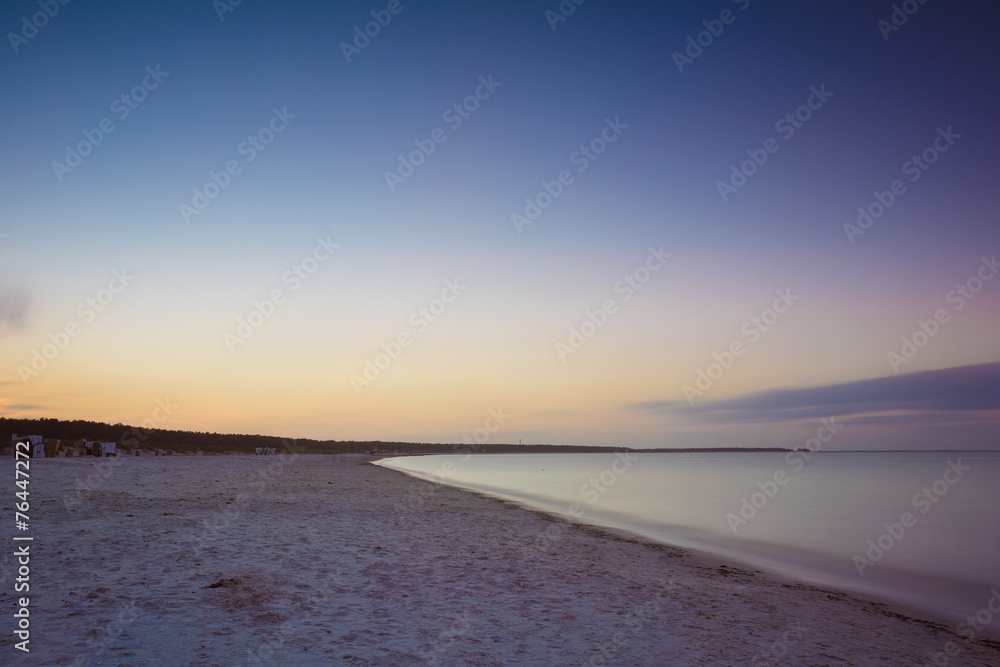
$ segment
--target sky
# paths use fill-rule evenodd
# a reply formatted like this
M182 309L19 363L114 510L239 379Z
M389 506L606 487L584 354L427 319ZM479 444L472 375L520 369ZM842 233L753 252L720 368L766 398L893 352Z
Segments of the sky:
M0 414L155 425L164 428L345 440L480 441L665 447L800 446L829 418L843 425L827 449L993 449L1000 434L998 156L998 7L992 2L782 3L746 0L676 3L372 0L336 2L13 2L1 8L0 109Z

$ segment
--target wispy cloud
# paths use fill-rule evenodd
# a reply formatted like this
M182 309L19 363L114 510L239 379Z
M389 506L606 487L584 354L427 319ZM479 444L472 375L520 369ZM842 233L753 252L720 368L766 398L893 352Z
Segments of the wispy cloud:
M20 330L24 328L26 317L29 307L29 299L27 293L22 290L5 290L0 293L0 327L5 327L14 330Z
M47 409L45 406L26 404L10 404L3 407L13 410L26 411L32 411L36 412L40 411L44 411Z
M783 422L832 416L869 415L868 420L875 419L882 423L912 423L915 418L922 419L934 413L951 413L988 410L1000 409L1000 362L905 374L803 389L782 389L750 394L734 398L702 402L694 405L679 401L653 401L630 404L631 409L657 412L704 422Z

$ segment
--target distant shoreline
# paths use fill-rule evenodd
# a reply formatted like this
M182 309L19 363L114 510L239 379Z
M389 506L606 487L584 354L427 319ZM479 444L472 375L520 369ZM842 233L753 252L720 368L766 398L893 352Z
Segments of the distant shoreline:
M271 447L279 453L291 449L304 454L374 454L379 457L444 454L531 454L586 454L626 452L645 453L788 453L796 449L777 447L728 447L640 448L621 446L490 443L480 445L472 443L428 443L385 441L322 440L253 434L231 434L143 428L138 426L79 420L60 420L51 418L23 419L0 417L0 454L12 454L11 434L34 435L69 441L83 439L118 443L118 450L129 457L137 450L151 454L155 449L173 450L175 454L195 454L199 452L204 455L253 454L258 447ZM863 453L996 451L1000 449L984 450L940 449L932 450L824 450L824 453Z

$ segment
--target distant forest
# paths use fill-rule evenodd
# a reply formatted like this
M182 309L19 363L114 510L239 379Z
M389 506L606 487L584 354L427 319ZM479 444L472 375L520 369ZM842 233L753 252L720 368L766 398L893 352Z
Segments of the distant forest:
M55 419L17 419L0 417L0 447L9 448L12 434L41 436L71 442L81 439L106 442L116 442L121 450L163 448L179 452L230 453L251 453L258 447L271 447L281 453L294 444L297 452L330 454L347 453L363 453L372 451L410 453L465 453L467 448L482 453L573 453L749 451L742 448L682 449L634 449L629 447L568 445L489 443L481 445L420 443L375 441L348 441L307 439L248 434L230 434L142 428L133 426L80 420L67 421ZM781 448L753 449L753 451L789 451Z

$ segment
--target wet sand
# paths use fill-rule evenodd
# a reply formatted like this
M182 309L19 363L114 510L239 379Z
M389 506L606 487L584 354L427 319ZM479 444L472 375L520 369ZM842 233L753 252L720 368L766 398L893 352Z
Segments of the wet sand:
M451 665L772 665L924 665L952 640L962 649L951 665L1000 665L1000 642L966 642L952 633L949 623L851 595L785 582L693 554L590 527L571 524L494 499L427 483L353 458L285 455L274 457L173 457L32 461L31 654L15 651L10 615L0 642L4 663L79 665ZM14 610L12 547L3 553L0 606ZM13 488L2 503L10 511Z

